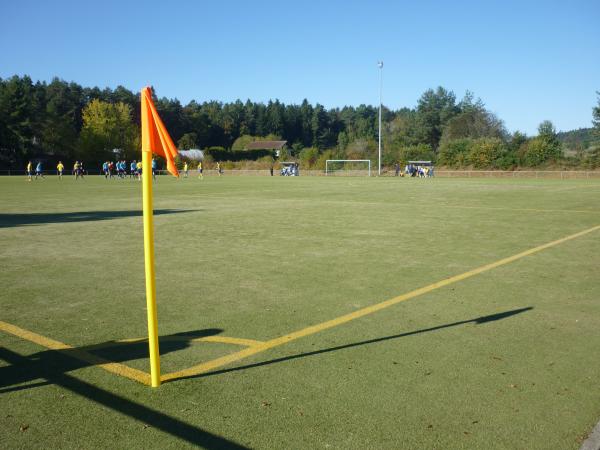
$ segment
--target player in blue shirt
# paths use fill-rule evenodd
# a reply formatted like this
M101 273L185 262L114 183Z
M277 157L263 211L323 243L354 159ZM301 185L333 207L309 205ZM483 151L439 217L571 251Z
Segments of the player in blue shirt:
M42 178L44 178L42 166L42 162L40 161L37 162L35 173L35 177L36 181L39 175Z

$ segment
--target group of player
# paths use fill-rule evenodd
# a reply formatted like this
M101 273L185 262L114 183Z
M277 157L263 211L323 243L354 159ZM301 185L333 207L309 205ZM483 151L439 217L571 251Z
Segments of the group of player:
M102 172L107 180L115 177L125 179L127 176L141 180L142 170L142 162L140 161L134 160L129 163L129 173L127 170L127 163L124 159L116 162L109 161L105 161L102 166ZM187 161L185 161L182 169L183 178L189 178L190 165ZM203 166L202 161L199 161L196 167L198 178L203 179ZM157 162L154 158L152 161L152 175L154 180L156 180ZM216 167L219 177L223 173L220 162L217 162Z
M183 178L188 178L189 176L189 169L190 169L189 165L187 161L185 161L183 167ZM198 174L198 178L203 179L203 168L202 161L199 161L196 169ZM220 177L222 175L222 171L221 167L220 162L217 162L216 167L216 169Z
M120 160L115 162L111 161L105 161L102 165L102 173L106 179L119 178L124 179L127 177L141 180L142 170L142 162L134 160L127 164L126 160ZM33 163L29 160L26 169L28 181L32 181L33 179L44 178L43 163L38 161L33 171ZM85 172L83 162L77 161L73 165L72 175L77 179L83 179ZM65 167L61 160L56 167L58 177L62 180ZM186 160L183 166L183 178L189 178L190 166ZM196 168L199 179L203 179L203 168L202 161L199 161ZM157 162L154 158L152 161L152 175L154 180L156 180ZM219 161L215 166L220 177L223 172ZM129 165L129 172L127 169Z
M123 179L129 176L129 178L135 178L141 181L142 167L142 161L133 160L129 165L129 174L127 171L127 162L124 160L120 160L115 162L109 161L105 161L102 166L102 172L107 180L116 177ZM153 178L155 175L156 165L156 161L152 160L152 166Z
M404 173L408 176L412 177L425 178L429 178L434 176L434 166L425 166L409 164L405 166Z
M33 165L31 161L28 162L26 169L28 181L37 180L39 176L39 178L45 178L43 171L43 163L40 161L37 162L34 172L33 170ZM83 179L84 175L84 171L83 162L79 161L76 161L73 166L72 175L77 179ZM56 167L57 173L59 180L62 180L63 175L65 167L61 160L59 161Z

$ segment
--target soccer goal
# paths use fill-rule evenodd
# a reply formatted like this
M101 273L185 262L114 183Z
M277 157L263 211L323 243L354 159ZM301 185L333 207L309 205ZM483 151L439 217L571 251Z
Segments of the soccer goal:
M325 172L326 176L336 175L345 176L371 176L371 160L326 160L326 168Z

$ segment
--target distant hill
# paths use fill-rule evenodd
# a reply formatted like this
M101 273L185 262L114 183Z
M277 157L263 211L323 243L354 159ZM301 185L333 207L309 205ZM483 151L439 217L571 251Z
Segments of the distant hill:
M557 133L558 138L565 146L567 151L587 150L595 142L597 142L597 138L595 137L593 128L582 128L580 129Z

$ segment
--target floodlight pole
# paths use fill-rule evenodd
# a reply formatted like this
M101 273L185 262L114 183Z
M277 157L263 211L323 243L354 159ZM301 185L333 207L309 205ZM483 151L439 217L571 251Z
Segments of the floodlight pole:
M379 105L379 123L378 144L378 176L382 175L381 174L381 137L382 115L382 75L383 61L379 61L378 66L380 70L380 74Z

